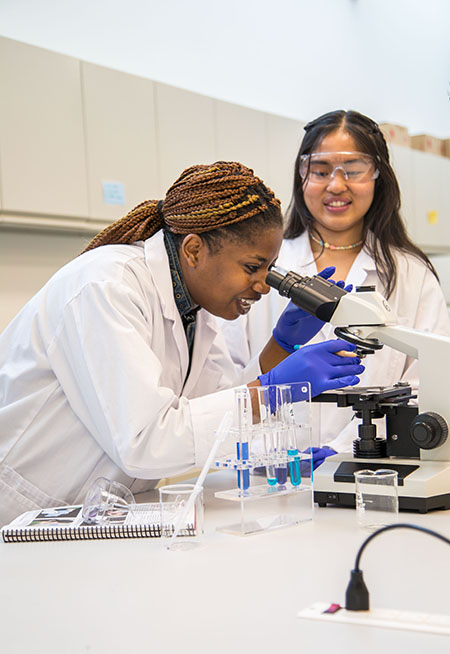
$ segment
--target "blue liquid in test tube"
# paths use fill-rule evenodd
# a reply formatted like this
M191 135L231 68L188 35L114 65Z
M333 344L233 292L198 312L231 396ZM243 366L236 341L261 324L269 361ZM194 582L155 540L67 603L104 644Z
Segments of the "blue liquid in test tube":
M263 386L257 389L259 408L259 422L261 431L263 435L264 449L267 460L266 467L266 479L269 486L273 487L277 485L277 479L275 466L271 462L275 454L275 432L273 428L269 391L268 387Z
M285 408L285 420L288 428L287 441L287 454L295 459L289 462L289 471L291 484L294 486L300 485L301 481L300 460L300 456L297 444L297 426L295 420L292 399L291 387L287 387L284 392Z
M281 466L283 467L276 468L276 480L279 485L285 485L287 481L287 467L285 466Z
M249 453L248 442L239 442L239 440L236 444L237 448L237 459L244 461L249 459ZM237 473L238 487L246 491L249 487L249 470L245 468L242 472L242 486L241 483L241 472L239 469Z
M290 390L288 386L282 385L276 387L275 413L276 435L276 449L278 456L286 457L287 451L287 427L285 414L287 409L286 402L286 395ZM276 469L277 483L281 486L285 486L288 479L288 468L287 463L281 463ZM290 398L290 393L288 397Z
M249 399L247 389L236 389L235 393L236 395L238 426L238 440L236 444L237 452L237 459L241 461L247 461L249 458L249 450L248 435L250 426L249 423L251 416L249 408ZM237 478L238 488L242 490L248 490L250 483L250 474L249 469L237 470Z

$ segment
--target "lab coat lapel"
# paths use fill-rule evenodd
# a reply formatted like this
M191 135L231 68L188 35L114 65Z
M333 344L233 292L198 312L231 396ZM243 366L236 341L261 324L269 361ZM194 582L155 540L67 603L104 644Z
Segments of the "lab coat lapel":
M287 249L288 264L290 268L302 275L313 275L317 274L316 263L310 245L308 236L306 233L297 239L284 241L282 247ZM280 257L283 267L285 267L284 261L282 257Z
M347 276L346 283L354 285L353 287L364 285L370 272L376 272L375 263L369 254L364 249L359 252L352 265ZM382 290L378 288L379 291L382 292Z
M205 372L205 362L211 351L212 345L218 333L218 328L215 318L202 308L198 313L196 327L193 354L191 365L191 369L183 390L183 394L188 396L197 385L200 375Z
M187 373L189 362L189 356L186 338L180 315L176 306L173 295L173 290L168 258L163 239L163 232L161 231L145 241L145 252L146 262L154 282L164 320L172 322L172 332L180 362L181 375L184 380Z

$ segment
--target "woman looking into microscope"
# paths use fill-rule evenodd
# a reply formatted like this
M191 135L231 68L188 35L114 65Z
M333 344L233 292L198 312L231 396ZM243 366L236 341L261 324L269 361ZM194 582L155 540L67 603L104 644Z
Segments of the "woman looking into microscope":
M233 161L188 167L169 188L163 200L146 200L95 237L82 254L58 271L26 305L0 336L0 526L26 510L81 503L93 481L99 476L123 483L136 492L154 487L158 479L203 465L214 439L214 432L226 411L234 407L234 386L310 381L314 393L355 383L363 369L358 359L343 358L335 353L355 346L336 339L290 354L281 349L269 364L263 354L255 369L242 372L233 365L215 317L231 320L248 313L254 303L270 290L265 281L269 269L276 259L282 239L282 218L278 199L251 170ZM222 444L228 454L236 450L232 435Z

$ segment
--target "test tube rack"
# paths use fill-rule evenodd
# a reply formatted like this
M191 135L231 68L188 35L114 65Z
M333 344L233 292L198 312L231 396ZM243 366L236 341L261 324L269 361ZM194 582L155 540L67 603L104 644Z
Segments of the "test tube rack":
M236 445L236 458L218 459L214 467L236 471L237 488L216 492L214 497L232 502L240 508L237 522L219 529L228 533L246 535L299 524L313 518L313 478L311 444L311 425L310 384L305 381L294 384L273 385L248 388L242 387L235 389L235 422L234 433ZM250 474L259 468L266 471L266 479ZM261 449L255 449L254 442L259 442ZM258 408L255 420L254 407Z
M314 510L313 497L313 487L312 460L310 452L294 456L283 453L270 457L266 455L254 456L244 461L237 459L222 459L215 462L215 469L226 469L238 471L248 470L252 473L255 469L271 465L276 467L296 462L301 464L301 480L298 485L294 485L288 480L285 484L272 486L261 476L251 475L251 482L248 489L242 489L238 487L214 493L216 498L234 503L238 511L237 520L231 524L219 527L218 530L227 533L244 536L281 528L290 527L312 519Z

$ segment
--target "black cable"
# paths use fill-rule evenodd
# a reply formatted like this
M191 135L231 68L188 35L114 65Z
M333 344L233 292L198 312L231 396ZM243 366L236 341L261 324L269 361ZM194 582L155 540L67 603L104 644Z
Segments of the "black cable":
M355 562L355 570L359 570L359 566L360 560L362 553L369 542L379 534L383 532L398 528L408 528L424 532L436 537L450 545L450 540L441 534L430 529L411 524L405 523L399 523L391 525L385 526L379 529L366 538L366 539L361 546L357 554Z
M359 567L361 557L365 548L372 539L383 532L399 528L406 528L424 532L437 538L450 545L450 539L430 529L411 524L403 523L398 523L380 528L365 539L357 554L355 562L355 567L351 572L351 577L346 592L346 609L351 611L356 610L369 610L369 594L366 586L364 582L362 571Z

